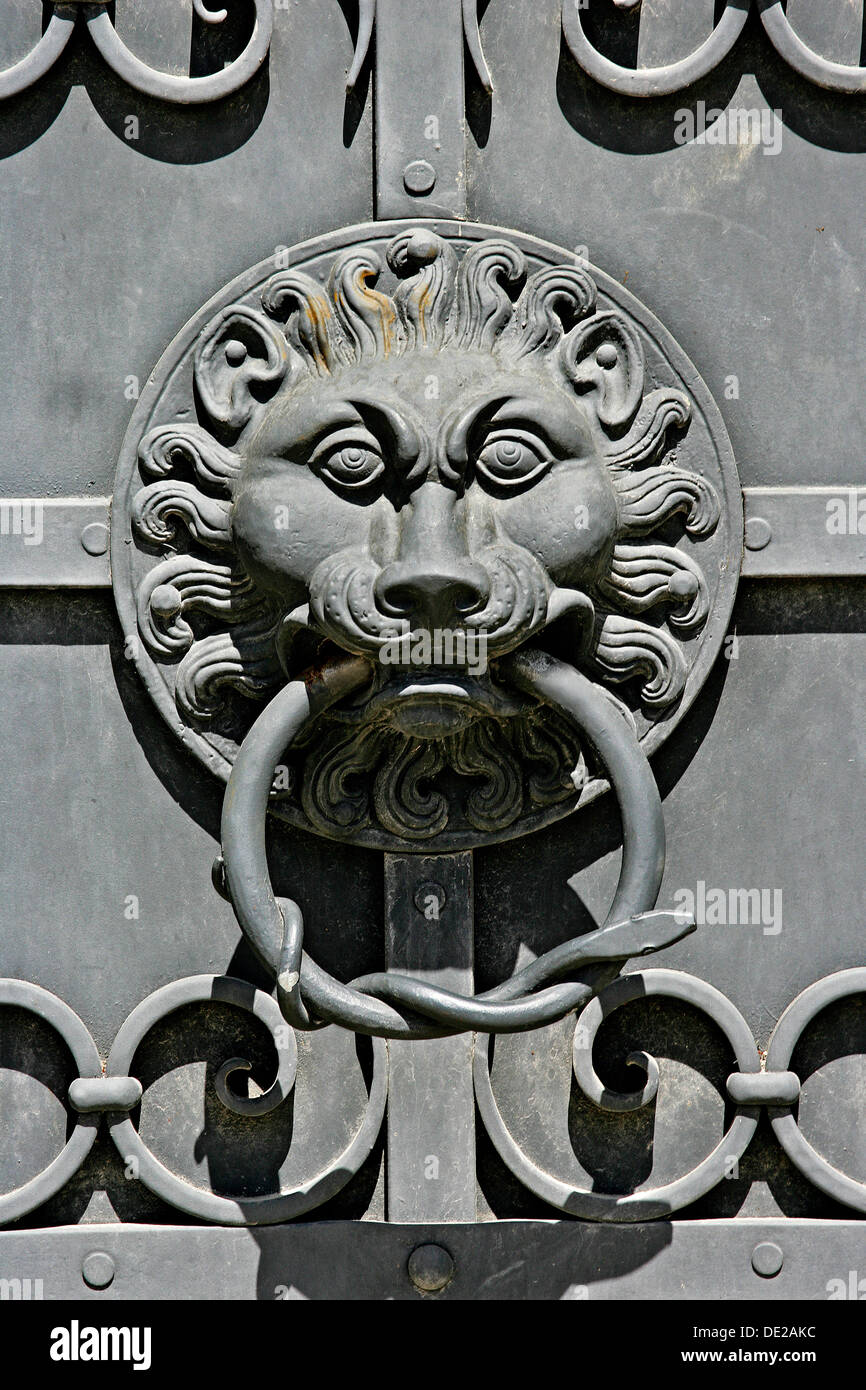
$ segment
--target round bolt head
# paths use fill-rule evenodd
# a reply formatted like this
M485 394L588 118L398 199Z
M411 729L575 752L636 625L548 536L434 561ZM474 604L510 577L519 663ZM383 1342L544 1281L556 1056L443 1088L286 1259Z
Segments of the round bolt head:
M84 527L80 537L82 546L87 553L94 556L105 554L108 548L109 540L108 528L104 523L94 522Z
M783 1264L783 1253L780 1247L772 1242L761 1242L754 1249L751 1259L752 1267L757 1274L764 1278L774 1278L780 1271Z
M436 182L436 172L433 166L426 160L420 159L409 163L404 170L403 178L405 190L415 196L423 196L432 192Z
M745 527L745 547L752 551L760 550L766 547L772 538L772 531L770 525L763 517L752 517L747 520Z
M425 1292L439 1292L449 1284L454 1275L454 1261L447 1249L435 1244L425 1244L416 1248L409 1257L407 1271L411 1281L418 1290Z
M696 576L689 572L681 572L672 575L668 585L670 591L675 597L686 598L695 598L699 588L699 582Z
M93 1289L105 1289L112 1283L115 1276L115 1264L113 1258L105 1252L92 1252L84 1258L82 1265L82 1276L86 1284Z

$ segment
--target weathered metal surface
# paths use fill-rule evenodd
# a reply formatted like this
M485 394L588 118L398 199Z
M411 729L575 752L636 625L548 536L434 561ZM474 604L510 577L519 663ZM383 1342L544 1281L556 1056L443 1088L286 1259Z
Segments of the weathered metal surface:
M100 588L110 584L109 549L109 498L22 498L0 497L0 586L21 589L40 588Z
M861 1272L866 1260L866 1229L853 1221L818 1222L793 1218L776 1220L663 1222L621 1229L541 1220L441 1225L335 1221L249 1231L172 1226L95 1224L76 1228L0 1233L0 1278L12 1281L9 1298L116 1300L411 1300L544 1301L670 1300L821 1301L862 1298ZM453 1257L454 1275L440 1293L422 1293L408 1276L413 1251L434 1244ZM108 1255L113 1267L109 1281L99 1291L88 1283L85 1261ZM783 1257L774 1274L760 1274L754 1252L767 1245L775 1245ZM798 1310L797 1324L810 1323Z
M387 1214L390 1222L473 1222L476 1218L475 1110L472 1077L474 1034L467 1032L456 1036L415 1042L389 1041L389 1074L387 1170ZM391 971L465 996L474 993L474 889L471 852L444 856L384 856L386 958Z
M464 88L464 50L462 0L441 0L434 6L423 0L377 0L376 65L376 215L384 219L398 217L465 217L466 211Z
M863 486L864 266L861 5L762 4L593 6L575 18L559 0L441 5L229 5L222 24L202 4L57 8L43 42L29 0L6 0L15 23L0 26L3 440L1 494L46 501L39 544L29 514L0 527L2 727L7 737L0 971L13 979L0 1012L0 1113L16 1117L11 1145L0 1142L0 1214L27 1227L0 1235L0 1269L77 1297L151 1296L168 1267L168 1297L858 1297L865 1182L861 1104L866 1046L862 933ZM732 478L715 532L684 537L678 511L640 545L661 552L683 603L652 603L660 577L625 558L572 591L625 590L656 640L682 642L689 666L684 698L647 717L636 681L615 682L568 639L551 663L501 650L496 675L530 698L584 699L572 739L595 731L593 771L575 816L509 841L500 756L453 785L454 738L436 783L421 766L398 825L381 766L322 758L331 841L308 835L314 818L278 815L292 797L292 750L344 660L361 674L378 652L330 616L326 635L353 657L309 651L313 675L282 687L260 724L242 694L228 720L178 708L179 648L148 667L138 591L161 565L168 591L195 556L201 597L219 604L227 534L295 631L310 631L284 575L358 541L357 514L334 541L335 489L299 509L297 458L280 442L267 501L288 507L289 527L275 551L212 482L233 453L247 461L284 354L327 384L355 372L349 400L393 411L386 463L403 456L424 379L441 371L439 404L420 408L427 456L440 458L440 426L466 406L467 376L435 340L401 350L451 292L433 232L460 258L493 238L530 259L527 274L596 279L619 335L580 360L579 398L597 400L614 351L646 366L639 416L658 391L699 402L675 463L719 490L713 450L730 435L745 490ZM484 459L474 475L424 481L451 518L404 497L361 552L441 600L445 559L472 570L484 548L461 530ZM467 805L472 791L475 902L434 961L408 885L449 842L406 835L407 816ZM236 675L231 637L163 591L155 611L164 639L208 642L215 695ZM479 285L474 317L581 337L497 273ZM566 506L528 507L524 537L495 522L562 586L548 548L585 497L566 492ZM165 451L153 476L135 475L144 427L202 431L208 488L201 490L195 449ZM129 411L140 395L112 520L123 623L108 608L104 502ZM311 303L373 340L352 364L345 334L298 312L296 270L316 236ZM359 804L386 818L403 871L383 893L381 847L350 822ZM363 255L405 232L419 263L381 270L377 298ZM638 102L584 72L576 23L619 83L656 92ZM682 556L709 614L692 634L667 630L688 606ZM359 277L335 297L322 284L341 248L361 258ZM620 441L630 382L593 423ZM473 1027L480 1121L472 1154L467 1069ZM392 1115L384 1119L387 1045L351 1033L393 1036ZM282 277L281 296L260 300L253 261ZM631 289L668 323L707 383L635 299ZM448 1183L435 1191L418 1164L445 1155ZM405 1216L436 1215L437 1225L378 1224L402 1202ZM167 738L136 675L136 661L173 730ZM268 674L245 647L246 696ZM463 942L463 972L431 978ZM509 360L524 404L531 371ZM266 61L254 11L273 24ZM220 783L235 763L220 833ZM147 385L153 361L193 318ZM630 955L660 949L651 971ZM339 370L318 370L336 342ZM295 803L322 815L307 787ZM374 211L410 220L368 225ZM552 761L567 776L571 743Z
M769 488L747 488L744 492L746 525L743 576L753 578L827 579L866 576L866 486L839 486L835 487Z

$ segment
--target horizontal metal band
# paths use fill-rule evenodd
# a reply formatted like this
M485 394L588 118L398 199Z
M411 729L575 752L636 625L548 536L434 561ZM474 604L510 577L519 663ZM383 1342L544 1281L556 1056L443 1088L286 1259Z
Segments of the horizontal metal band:
M866 1267L866 1224L857 1221L783 1218L681 1221L602 1228L568 1220L509 1220L441 1225L349 1221L303 1222L255 1230L109 1223L0 1232L0 1279L7 1280L7 1298L82 1299L96 1286L102 1301L167 1299L247 1301L315 1300L418 1300L409 1270L410 1255L420 1246L438 1246L452 1258L453 1276L438 1297L442 1301L496 1299L501 1301L718 1300L723 1287L725 1299L771 1301L861 1298L858 1273ZM98 1256L103 1273L98 1284L87 1283ZM786 1324L813 1322L799 1308ZM808 1342L778 1342L779 1347L816 1346ZM769 1267L763 1258L769 1246L774 1259ZM762 1314L760 1324L780 1321Z
M814 579L866 577L866 487L840 486L744 488L746 535L742 573L744 579ZM97 588L110 586L108 539L110 498L0 498L0 588Z
M839 485L816 487L757 487L744 489L746 528L742 577L747 578L785 578L820 579L866 576L866 487Z
M0 588L83 588L106 587L111 584L108 547L110 498L70 498L0 498Z
M800 1079L795 1073L788 1071L779 1072L733 1073L727 1078L727 1091L732 1101L741 1106L754 1106L769 1105L788 1106L796 1103L800 1094Z

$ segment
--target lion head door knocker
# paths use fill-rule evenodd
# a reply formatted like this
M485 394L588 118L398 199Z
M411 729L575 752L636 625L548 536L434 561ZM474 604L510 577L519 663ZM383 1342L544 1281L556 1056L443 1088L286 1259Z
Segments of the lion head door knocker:
M327 1021L391 1037L526 1028L559 1017L589 996L589 986L561 979L589 960L619 960L668 944L688 928L670 913L653 913L665 853L660 801L645 758L669 734L703 683L724 639L738 578L743 526L739 480L721 417L695 369L659 323L618 284L565 251L517 233L446 221L357 226L299 246L278 266L266 261L233 282L183 330L160 362L134 413L119 470L111 524L114 586L125 633L137 636L138 665L161 712L185 744L229 783L218 875L253 946L278 978L281 1008L301 1028ZM263 834L268 811L324 836L391 851L451 852L520 835L551 822L602 791L611 782L625 823L623 866L607 927L551 952L484 998L465 999L393 974L340 983L304 954L301 909L271 892Z

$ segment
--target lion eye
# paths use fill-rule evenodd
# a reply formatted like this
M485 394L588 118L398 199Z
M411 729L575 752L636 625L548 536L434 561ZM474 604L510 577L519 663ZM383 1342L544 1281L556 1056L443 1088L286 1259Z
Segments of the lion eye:
M475 459L477 469L482 475L498 486L521 485L537 477L546 470L552 460L550 452L536 436L520 431L490 437Z
M362 488L368 486L380 476L385 466L378 442L375 437L364 432L359 436L342 432L337 436L332 436L317 447L309 461L322 476L343 488Z

